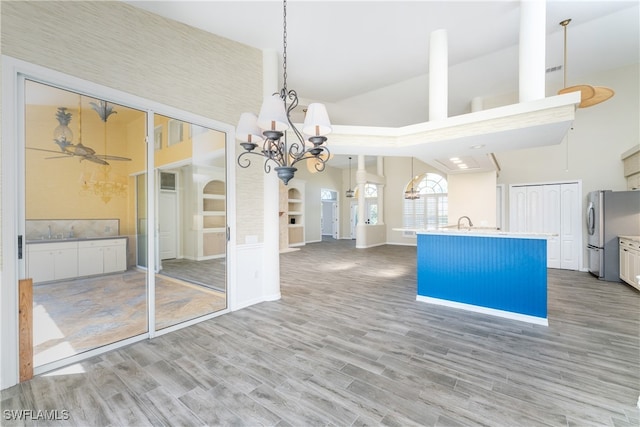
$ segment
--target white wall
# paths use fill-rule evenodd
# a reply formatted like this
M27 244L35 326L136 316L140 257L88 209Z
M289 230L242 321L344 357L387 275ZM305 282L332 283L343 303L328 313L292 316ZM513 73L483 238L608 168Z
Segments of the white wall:
M448 208L449 224L456 224L458 220L461 216L467 216L471 218L474 226L491 227L496 227L496 172L482 172L480 173L469 173L451 174L447 176L448 186ZM466 226L466 219L464 223Z

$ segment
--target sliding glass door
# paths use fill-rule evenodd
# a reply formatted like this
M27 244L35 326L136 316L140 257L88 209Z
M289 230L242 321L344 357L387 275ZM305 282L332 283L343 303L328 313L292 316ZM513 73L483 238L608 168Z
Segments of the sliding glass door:
M76 359L103 347L124 342L134 337L153 336L156 332L204 318L227 308L227 237L226 134L185 120L155 113L148 108L135 108L81 91L70 90L33 80L24 79L24 159L25 278L33 278L33 331L34 367L43 371L70 358Z
M154 120L154 128L156 216L157 231L156 235L155 316L156 331L224 309L227 305L226 290L226 250L227 246L226 201L225 137L224 133L156 113Z
M145 140L146 132L146 112L114 103L85 94L25 80L25 192L26 276L33 279L33 309L34 367L43 365L148 332L147 272L135 268L135 259L138 227L134 216L136 201L134 172L146 170Z

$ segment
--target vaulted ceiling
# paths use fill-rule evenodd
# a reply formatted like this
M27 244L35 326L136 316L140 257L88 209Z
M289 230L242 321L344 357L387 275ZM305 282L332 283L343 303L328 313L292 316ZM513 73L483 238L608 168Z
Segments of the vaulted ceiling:
M449 73L448 117L469 113L472 98L489 99L513 96L518 90L518 48L520 28L520 1L318 1L290 0L287 5L287 86L297 90L303 104L314 101L326 103L333 124L344 125L399 127L428 121L428 78L430 33L439 29L447 30ZM558 23L567 18L573 19L567 30L567 85L583 83L579 78L640 62L640 11L637 1L552 1L546 4L546 65L549 70L546 76L547 96L563 85L563 29ZM254 47L282 52L283 9L281 1L126 1L132 5ZM334 166L343 163L336 159Z

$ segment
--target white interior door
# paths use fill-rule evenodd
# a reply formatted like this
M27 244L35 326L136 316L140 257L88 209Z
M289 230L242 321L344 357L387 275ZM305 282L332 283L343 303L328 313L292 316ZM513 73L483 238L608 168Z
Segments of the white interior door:
M158 202L158 208L161 213L158 217L159 237L159 250L161 260L177 258L177 211L178 207L177 202L177 193L172 191L160 191Z
M336 202L326 201L322 201L322 235L333 235L333 215L334 211L333 206Z
M580 263L580 256L582 248L581 238L582 222L582 208L581 208L579 187L578 183L561 184L561 232L560 236L561 252L561 268L565 269L578 270Z
M544 199L543 204L543 229L545 233L552 233L555 235L547 239L547 268L560 268L561 261L561 246L560 242L561 226L561 196L560 185L544 185L543 188Z
M338 239L339 235L339 213L337 201L332 204L332 208L333 213L332 222L333 226L332 227L332 235L334 239Z

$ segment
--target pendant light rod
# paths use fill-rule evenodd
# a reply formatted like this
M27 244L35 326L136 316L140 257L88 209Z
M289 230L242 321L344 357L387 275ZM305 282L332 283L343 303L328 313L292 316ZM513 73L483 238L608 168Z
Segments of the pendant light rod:
M351 188L351 161L352 157L350 156L348 157L349 161L349 188L346 192L345 196L348 198L350 198L354 197L354 192Z
M566 88L567 72L567 27L568 25L571 21L570 17L569 19L564 20L559 23L562 27L563 25L564 33L564 46L563 55L564 59L563 66L563 88Z

